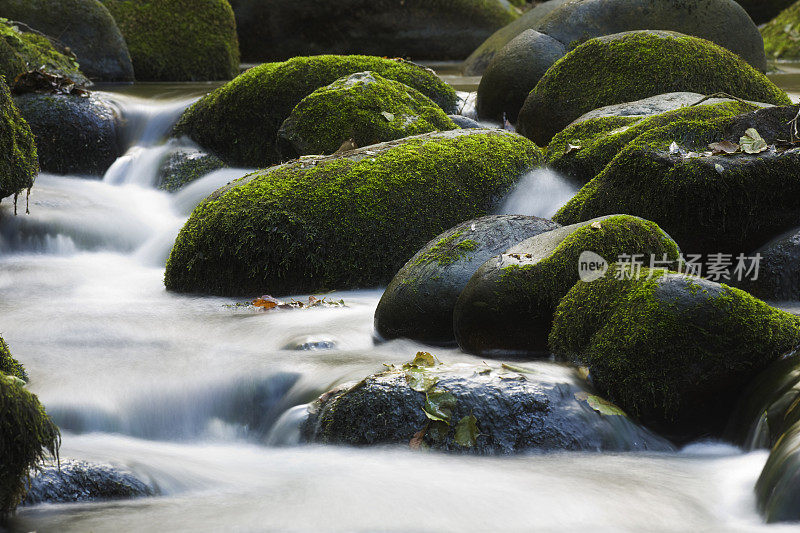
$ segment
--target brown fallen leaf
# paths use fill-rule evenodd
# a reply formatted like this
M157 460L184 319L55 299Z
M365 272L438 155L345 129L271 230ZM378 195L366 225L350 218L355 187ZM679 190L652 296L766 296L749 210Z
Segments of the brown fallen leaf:
M564 152L564 156L574 151L577 151L582 149L582 145L574 145L570 143L568 143L566 148Z
M427 424L425 427L413 435L409 442L409 448L413 450L417 450L424 449L425 444L424 441L424 437L427 431L428 427Z
M596 221L591 224L592 229L593 228L598 229L602 229L602 222L600 221Z
M718 155L723 153L728 154L733 154L737 152L741 149L740 145L731 141L725 140L721 141L708 144L708 148L711 150L713 155Z
M269 295L265 295L260 297L253 300L252 303L253 306L262 308L266 310L275 308L281 306L288 305L283 302Z
M333 154L335 155L340 154L354 150L358 148L357 144L353 138L350 138L342 143L341 147Z

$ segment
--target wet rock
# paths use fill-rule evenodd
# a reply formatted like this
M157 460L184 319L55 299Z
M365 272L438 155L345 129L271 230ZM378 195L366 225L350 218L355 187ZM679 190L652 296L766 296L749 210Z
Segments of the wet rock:
M478 90L477 109L479 117L483 119L502 121L504 116L512 123L517 122L517 116L528 95L548 69L568 51L564 44L546 35L533 30L526 30L511 41L495 55L482 77Z
M305 441L359 446L398 445L474 454L507 454L534 450L547 451L571 450L592 451L670 451L672 445L637 425L620 410L596 395L572 368L550 363L538 363L524 368L494 363L481 365L466 364L395 368L369 377L354 385L340 387L327 393L309 407L309 416L301 429Z
M114 19L105 7L97 0L0 0L0 15L6 18L19 21L47 35L55 37L74 52L84 73L91 79L97 81L133 81L135 75L126 43Z
M403 266L388 286L379 303L375 315L375 329L385 339L404 337L435 344L447 344L455 341L453 330L453 311L459 295L473 275L484 262L522 241L561 226L542 218L516 215L493 215L462 223L434 238Z
M773 238L800 224L800 150L784 144L790 135L788 123L797 115L797 106L763 108L753 112L707 120L676 120L637 136L625 144L603 170L555 215L554 220L566 225L608 214L622 212L640 216L647 216L675 238L685 252L694 254L749 253ZM783 148L774 150L767 147L755 154L710 155L709 143L728 141L738 144L749 129L755 129L767 146L784 141Z
M299 55L360 53L387 57L409 57L415 59L463 59L494 31L515 19L519 13L503 0L488 0L480 2L469 0L449 0L442 2L431 2L427 0L340 0L337 4L315 0L232 0L232 5L236 15L243 60L255 62L282 60Z
M772 450L755 487L758 508L768 523L787 522L797 522L800 518L800 423L796 423L782 435L780 440Z
M216 157L196 149L188 148L179 148L169 154L160 167L158 173L158 187L169 192L175 192L187 185L207 175L212 172L226 167L225 163Z
M315 91L300 101L277 132L277 146L281 160L290 160L300 155L315 154L332 154L341 148L345 142L353 141L357 148L424 133L456 129L455 125L438 105L418 91L400 82L384 78L376 73L367 71L349 75Z
M744 99L778 105L789 105L790 101L784 92L758 71L727 50L702 39L666 31L639 31L622 33L593 39L575 48L545 74L527 98L519 116L517 130L540 145L547 145L553 136L585 113L602 107L671 92L695 92L708 95L723 92ZM675 69L676 61L680 61L682 68Z
M169 290L221 294L271 294L275 296L384 285L417 250L436 235L462 221L488 214L523 174L542 160L541 150L525 138L502 130L460 129L411 137L329 156L308 157L255 172L215 192L197 207L176 240L167 264L165 283Z
M720 434L749 382L771 363L800 343L800 317L771 307L743 291L703 279L661 269L617 268L598 280L578 282L560 302L554 316L550 345L556 356L588 366L593 383L603 395L657 431L677 439L689 439Z
M175 135L187 135L202 148L219 157L229 164L247 167L267 167L279 161L276 145L276 133L298 103L317 89L325 86L348 74L369 71L412 87L428 97L448 113L455 113L457 97L454 90L428 69L406 61L364 56L316 56L312 57L298 57L282 63L271 63L252 68L197 102L185 112L175 127Z
M304 336L293 339L283 347L287 350L302 351L331 350L337 348L338 342L332 338L310 335L312 336Z
M43 171L58 174L82 174L102 176L124 151L120 138L120 114L116 107L98 95L84 96L36 94L30 93L13 98L30 126L36 139L40 166Z
M780 236L753 252L750 256L761 255L758 267L758 278L754 279L749 276L740 281L735 281L736 286L750 293L759 298L767 300L800 300L800 228L795 228Z
M676 243L654 223L635 217L616 215L556 229L525 240L485 262L472 277L458 298L453 315L456 340L462 349L470 353L491 356L502 354L543 356L547 354L549 334L554 312L561 299L579 279L579 263L588 260L582 253L591 252L598 255L588 258L598 262L614 263L621 254L641 254L648 265L652 259L676 261L679 252Z
M472 119L465 116L459 115L448 115L448 119L449 118L459 127L463 129L478 129L482 127L478 122Z
M23 504L27 506L45 503L63 503L86 502L126 499L156 495L157 491L128 471L107 465L89 463L84 461L62 460L59 465L51 463L41 467L38 471L32 473Z

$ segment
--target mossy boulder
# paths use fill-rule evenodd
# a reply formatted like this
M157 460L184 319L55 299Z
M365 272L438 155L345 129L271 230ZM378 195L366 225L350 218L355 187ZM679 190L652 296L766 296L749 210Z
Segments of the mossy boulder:
M730 51L702 39L666 31L640 31L622 33L590 40L566 55L548 70L527 98L519 116L516 130L541 145L549 144L552 137L586 112L602 107L671 92L687 91L708 94L722 92L744 99L778 105L787 105L791 103L787 95L763 75Z
M795 60L800 58L800 2L795 2L783 11L772 20L761 30L764 42L765 53L768 57L776 59Z
M159 168L158 175L158 188L170 192L175 192L187 185L215 171L227 167L223 161L214 156L193 148L178 148L170 152Z
M700 124L705 124L716 119L736 116L759 109L758 105L735 101L714 103L710 101L701 105L683 107L648 117L638 115L602 116L575 122L553 137L547 148L547 165L575 181L584 184L590 181L601 172L625 146L645 133L669 126L673 128L672 134L675 140L691 137ZM634 112L646 112L656 106L665 106L686 101L684 96L652 104L633 104L627 109ZM679 95L694 95L697 93L672 93ZM691 103L698 102L701 97Z
M670 264L678 260L679 252L677 244L653 222L625 215L616 215L556 229L528 239L510 248L500 255L490 259L479 268L459 296L453 315L456 340L464 351L481 355L507 354L533 356L546 354L553 314L561 299L579 279L579 265L589 260L607 265L614 262L622 255L640 255L645 265L655 261L665 261ZM585 252L592 252L588 260Z
M500 121L505 118L512 123L516 123L518 114L528 95L548 69L568 51L564 44L546 35L533 30L526 30L511 41L494 56L481 79L477 94L477 112L482 119Z
M341 0L337 3L315 0L232 0L236 15L243 59L254 62L281 60L300 55L361 53L389 57L409 57L415 59L462 60L495 30L514 20L519 13L504 0Z
M505 131L473 129L424 134L327 157L311 157L256 172L214 193L196 208L178 237L167 264L165 282L168 290L220 294L268 294L279 295L316 292L322 288L347 289L385 284L413 254L431 238L463 220L486 215L524 172L541 162L541 150L525 138Z
M302 428L303 437L310 442L357 446L393 445L481 455L541 451L672 451L672 447L668 442L640 427L615 406L596 395L575 369L551 363L536 363L526 367L504 364L437 364L431 354L418 354L414 362L370 376L358 383L342 386L327 393L309 407L309 415Z
M747 12L756 24L762 24L770 21L778 15L783 10L789 8L796 0L736 0Z
M455 341L453 330L453 311L459 295L474 274L482 264L516 244L529 238L561 226L543 218L518 215L491 215L459 224L434 238L410 259L393 278L382 296L375 313L375 330L385 339L405 337L433 344L449 344Z
M769 242L755 250L750 256L760 256L757 279L750 277L730 282L761 299L781 301L790 300L796 301L800 300L800 228L794 228L789 231L776 237Z
M60 174L80 174L100 176L125 152L120 138L121 117L117 108L111 103L96 94L89 96L36 94L30 93L14 97L16 104L35 136L41 169L45 172Z
M634 416L665 434L684 439L720 435L748 382L771 363L800 343L800 317L774 308L740 290L699 278L661 269L618 267L598 280L577 283L562 300L555 313L550 340L551 349L557 356L588 366L593 384L609 399Z
M47 414L36 396L25 389L22 379L0 372L0 455L3 459L0 463L0 516L11 513L24 497L29 472L43 459L56 454L60 443L60 438L58 429Z
M288 160L302 154L333 154L348 140L354 141L356 148L429 132L457 129L456 125L437 104L418 91L404 84L368 71L348 75L324 87L318 89L300 101L277 132L277 146L281 159Z
M298 57L282 63L269 63L250 69L232 81L201 99L186 111L175 127L175 135L186 135L205 149L218 156L228 164L252 167L268 166L279 161L276 145L276 135L282 124L299 102L319 88L324 87L345 76L359 72L371 71L385 78L400 82L417 90L432 100L446 112L455 112L457 99L455 91L436 76L433 71L403 60L393 60L367 56L315 56L311 57Z
M114 17L126 41L132 61L136 79L140 81L198 81L231 79L238 74L240 57L234 15L228 0L101 0Z
M604 215L621 212L647 217L657 223L679 242L684 252L704 254L727 253L749 253L771 239L800 224L800 153L797 149L766 150L756 154L711 155L708 144L724 141L738 143L750 128L755 129L768 145L790 137L788 122L797 114L797 106L767 108L736 116L707 120L676 121L646 132L627 143L602 171L578 192L553 218L561 224L572 224Z
M0 201L7 196L17 195L25 189L30 189L39 170L36 147L33 135L28 124L22 117L12 99L7 85L0 78Z
M48 463L32 473L27 488L23 505L89 502L116 500L125 500L156 495L156 491L130 471L109 465L76 460L62 460L57 463Z
M8 346L0 336L0 374L10 375L27 382L27 375L23 365L13 358L11 354Z
M76 56L57 41L38 32L23 24L0 18L0 72L5 78L7 83L13 87L16 77L31 70L40 70L51 75L68 78L79 85L92 85L89 80L81 71Z
M133 81L134 76L133 68L126 43L114 19L102 3L97 0L0 0L0 16L21 22L47 35L55 37L74 52L81 66L81 70L91 79L97 81Z

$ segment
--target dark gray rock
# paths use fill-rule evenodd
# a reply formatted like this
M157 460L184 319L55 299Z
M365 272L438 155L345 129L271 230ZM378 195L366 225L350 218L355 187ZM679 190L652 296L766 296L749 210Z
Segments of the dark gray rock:
M424 431L423 441L416 444L444 451L481 454L505 454L535 450L545 451L568 450L595 451L668 451L673 449L669 443L637 425L620 410L596 396L574 368L551 363L535 363L526 368L494 363L481 365L459 364L407 370L427 383L435 382L427 397L435 400L439 391L451 394L449 410L438 410L448 422L431 420L425 413L426 393L411 388L404 369L394 368L367 378L355 385L340 387L324 395L309 407L309 417L303 425L302 433L306 441L329 444L366 445L408 445L417 432ZM471 415L476 419L478 438L458 441L454 438L460 421Z
M30 126L36 140L41 171L59 174L83 174L101 176L124 152L120 137L120 113L112 104L98 96L49 95L32 93L14 97L15 103Z
M774 239L748 256L762 255L759 264L758 278L754 279L750 275L741 280L732 280L733 284L759 298L767 300L800 300L800 228L796 228Z
M23 505L27 506L45 503L63 503L129 499L156 495L158 491L138 478L131 472L107 465L89 463L84 461L66 460L57 465L50 464L43 466L41 470L32 474Z
M484 73L478 89L477 106L478 115L480 119L502 121L504 116L512 123L516 122L518 114L528 95L551 65L566 53L566 47L560 42L546 35L533 30L526 30L511 41L494 57Z
M484 262L514 245L531 237L560 227L560 225L541 218L517 215L494 215L464 222L433 239L403 266L388 286L379 303L375 315L375 329L385 339L404 337L435 344L444 344L456 342L453 331L453 310L459 295L473 275Z
M170 153L161 165L158 172L158 187L169 192L175 192L190 183L205 176L214 171L228 167L221 159L196 149L188 148L178 148Z
M792 5L797 0L736 0L746 11L756 24L762 24L768 22L778 15L783 10Z
M459 115L448 115L449 118L458 126L463 129L479 129L483 127L476 121L472 119L465 116Z

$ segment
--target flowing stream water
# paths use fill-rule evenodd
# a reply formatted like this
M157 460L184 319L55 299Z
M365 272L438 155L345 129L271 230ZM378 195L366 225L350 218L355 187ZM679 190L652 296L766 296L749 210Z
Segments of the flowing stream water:
M40 174L30 197L30 215L15 215L9 202L0 203L0 332L31 376L30 389L37 393L63 431L61 456L109 463L130 469L160 492L158 497L108 503L43 505L20 509L8 526L14 531L378 531L523 531L728 531L781 530L783 526L765 526L756 512L753 487L768 454L763 451L747 453L720 443L695 443L675 454L627 454L563 453L484 458L415 453L399 449L357 449L298 445L298 426L304 404L334 385L381 370L384 363L405 363L422 346L403 340L374 345L372 323L381 288L330 295L347 303L346 307L263 313L237 304L237 299L178 295L164 291L163 266L176 234L196 204L216 188L247 173L247 169L227 169L213 173L174 195L156 189L156 172L170 126L191 101L209 90L209 85L142 85L114 89L108 93L127 118L126 137L130 149L101 180ZM527 175L500 210L551 216L576 190L549 170ZM455 350L439 349L436 354L445 361L475 361Z

